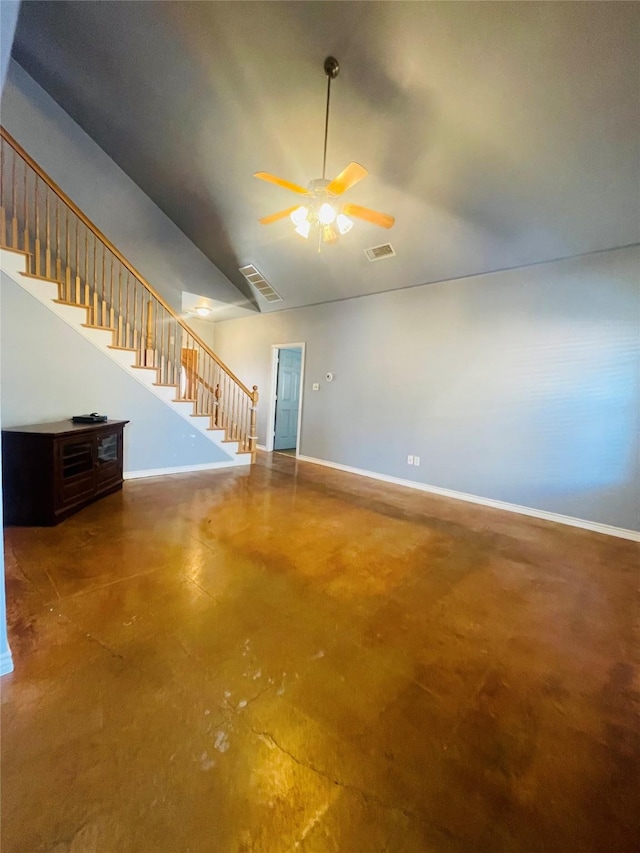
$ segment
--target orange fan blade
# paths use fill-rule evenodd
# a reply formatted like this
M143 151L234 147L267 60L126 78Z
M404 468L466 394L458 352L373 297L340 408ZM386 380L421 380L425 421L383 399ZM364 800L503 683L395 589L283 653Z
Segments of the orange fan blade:
M289 208L259 219L259 223L265 225L272 223L288 216L295 210L300 206L296 205Z
M326 187L327 191L336 195L340 195L353 186L368 175L368 171L362 166L356 162L352 162Z
M390 215L378 212L371 209L352 204L346 204L342 211L348 216L353 216L364 220L376 225L386 228L391 228L395 222L395 217Z
M297 193L307 195L309 191L299 185L285 180L265 172L256 172L254 177L274 184Z

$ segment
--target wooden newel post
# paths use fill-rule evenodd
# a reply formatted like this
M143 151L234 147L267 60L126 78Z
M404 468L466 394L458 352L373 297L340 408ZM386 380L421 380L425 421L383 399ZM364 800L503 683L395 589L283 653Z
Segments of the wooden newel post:
M256 431L257 427L256 423L257 419L257 408L259 397L258 390L258 386L254 385L253 387L250 424L250 449L252 456L252 463L255 463L256 457L256 452L257 436Z

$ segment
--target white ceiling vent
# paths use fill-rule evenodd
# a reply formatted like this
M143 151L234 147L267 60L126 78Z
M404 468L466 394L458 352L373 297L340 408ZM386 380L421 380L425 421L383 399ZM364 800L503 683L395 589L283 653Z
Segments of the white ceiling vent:
M268 302L271 303L282 301L282 298L262 275L254 265L249 264L238 269L256 292Z
M395 256L396 252L391 245L387 243L364 250L369 261L376 261L388 257Z

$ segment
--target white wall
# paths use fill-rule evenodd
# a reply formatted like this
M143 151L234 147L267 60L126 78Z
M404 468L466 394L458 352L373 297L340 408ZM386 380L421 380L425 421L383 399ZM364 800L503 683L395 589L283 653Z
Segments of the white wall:
M15 61L11 59L2 100L2 125L164 298L179 312L181 308L183 290L228 303L244 302L242 295L218 269L114 162L45 92Z
M0 350L3 427L66 419L75 414L98 411L114 419L131 420L124 433L124 469L126 473L230 461L227 455L116 364L7 276L0 273Z
M640 248L632 247L504 272L216 324L216 349L245 382L257 382L262 395L259 416L259 444L265 444L271 343L307 342L300 454L477 496L640 531L640 480L638 472L638 431L640 412ZM420 468L407 466L408 453L421 456ZM336 374L331 385L323 381L327 370ZM313 382L320 382L320 392L310 390Z

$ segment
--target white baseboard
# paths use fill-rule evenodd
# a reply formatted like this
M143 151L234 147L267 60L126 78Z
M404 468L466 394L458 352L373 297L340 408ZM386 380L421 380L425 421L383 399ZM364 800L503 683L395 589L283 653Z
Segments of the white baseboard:
M445 497L451 498L485 506L580 528L603 534L640 542L640 532L626 529L550 512L451 490L332 462L302 455L298 455L299 460L382 481Z
M258 449L262 451L267 451L267 447L264 445L257 444L257 449Z
M0 655L0 676L3 676L12 672L14 668L11 653L8 649Z
M195 464L191 465L124 472L123 479L128 480L145 478L210 470L215 470L223 468L230 468L241 467L244 463L220 461L220 462Z

